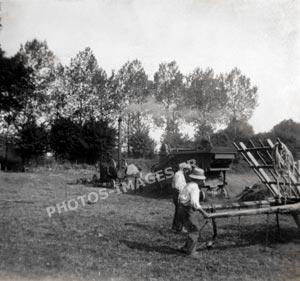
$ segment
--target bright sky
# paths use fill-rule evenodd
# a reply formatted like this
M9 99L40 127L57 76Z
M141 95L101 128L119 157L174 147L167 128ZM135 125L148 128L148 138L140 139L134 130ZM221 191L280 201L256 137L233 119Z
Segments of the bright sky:
M250 121L256 132L267 131L284 119L291 118L300 123L300 1L292 0L254 0L248 1L240 0L112 0L1 0L1 16L3 28L0 32L0 44L9 56L15 54L23 43L34 38L47 41L49 47L59 58L63 64L69 64L70 58L89 45L97 57L99 65L109 73L113 69L118 70L127 60L140 59L151 80L160 63L176 60L183 74L188 74L198 67L212 67L216 73L229 71L235 67L240 68L244 74L251 78L253 84L258 85L259 105Z

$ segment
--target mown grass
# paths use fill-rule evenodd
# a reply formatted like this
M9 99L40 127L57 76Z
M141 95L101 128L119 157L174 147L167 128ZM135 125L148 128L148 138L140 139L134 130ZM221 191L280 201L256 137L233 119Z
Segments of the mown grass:
M173 213L173 205L170 199L161 199L143 195L110 193L108 198L94 204L82 206L75 211L66 212L48 217L46 207L86 194L97 189L80 185L72 185L79 177L90 176L89 171L77 170L78 171L26 173L0 173L0 280L210 280L300 280L300 234L290 216L281 216L281 235L277 232L275 217L271 215L269 228L266 223L266 216L241 218L240 224L237 218L218 220L218 242L212 250L201 250L201 259L193 259L185 256L176 250L184 244L185 236L173 233L170 229ZM236 194L245 186L257 181L253 174L238 175L231 173L228 178L231 194ZM203 238L208 239L213 231L209 225L203 232ZM266 232L269 229L269 238L266 243Z

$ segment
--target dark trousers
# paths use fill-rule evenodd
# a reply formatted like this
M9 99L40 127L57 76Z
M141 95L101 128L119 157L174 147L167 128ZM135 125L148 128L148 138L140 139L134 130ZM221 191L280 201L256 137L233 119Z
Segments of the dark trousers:
M184 226L187 228L188 232L188 236L186 242L185 247L187 254L191 254L196 251L196 247L197 243L200 233L200 231L205 222L201 213L193 208L191 207L186 207L181 204L180 203L178 210L178 218L182 221L184 222Z
M172 229L177 231L181 231L183 227L183 221L181 220L180 219L178 215L179 203L178 201L179 191L175 189L173 191L173 200L175 207L175 211L173 219L172 228Z

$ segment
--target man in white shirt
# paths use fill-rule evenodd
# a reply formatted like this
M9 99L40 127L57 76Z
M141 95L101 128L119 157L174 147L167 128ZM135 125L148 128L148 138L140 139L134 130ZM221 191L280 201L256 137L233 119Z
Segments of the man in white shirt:
M173 178L172 184L173 194L173 200L175 207L175 211L172 225L172 229L180 233L183 229L183 223L182 221L178 219L178 210L179 206L178 197L180 193L186 185L186 181L185 174L189 171L191 170L191 166L184 162L179 164L179 169L175 174Z
M193 256L197 256L196 251L196 247L203 220L203 218L209 218L209 214L203 210L199 202L199 199L201 186L204 186L204 182L206 178L204 174L204 170L199 168L194 168L189 176L191 180L182 190L179 195L179 204L178 215L181 220L184 221L184 225L187 229L189 233L187 240L183 249L187 254Z

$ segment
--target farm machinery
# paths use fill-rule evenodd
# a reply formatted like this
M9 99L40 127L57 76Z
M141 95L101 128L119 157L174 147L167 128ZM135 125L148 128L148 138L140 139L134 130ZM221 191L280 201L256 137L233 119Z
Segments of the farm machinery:
M151 172L154 173L164 172L169 166L175 171L179 163L186 162L193 166L197 166L203 169L207 178L205 185L206 190L205 194L215 197L222 198L229 198L229 193L226 187L227 183L226 178L226 172L231 170L231 165L236 156L237 153L234 147L210 147L206 149L176 148L168 149L160 155L160 161L151 168ZM162 190L163 190L171 186L172 178L155 184Z
M221 204L202 204L203 208L210 213L210 217L215 225L215 219L222 218L249 216L267 214L276 214L278 227L279 229L279 214L291 214L300 230L300 221L299 217L300 207L300 172L295 163L291 153L285 145L278 138L275 144L269 139L265 143L261 141L257 143L250 141L250 145L246 146L243 142L238 143L234 143L234 146L255 173L261 182L267 189L271 195L269 198L264 198L264 200L243 202L236 202L232 201Z

